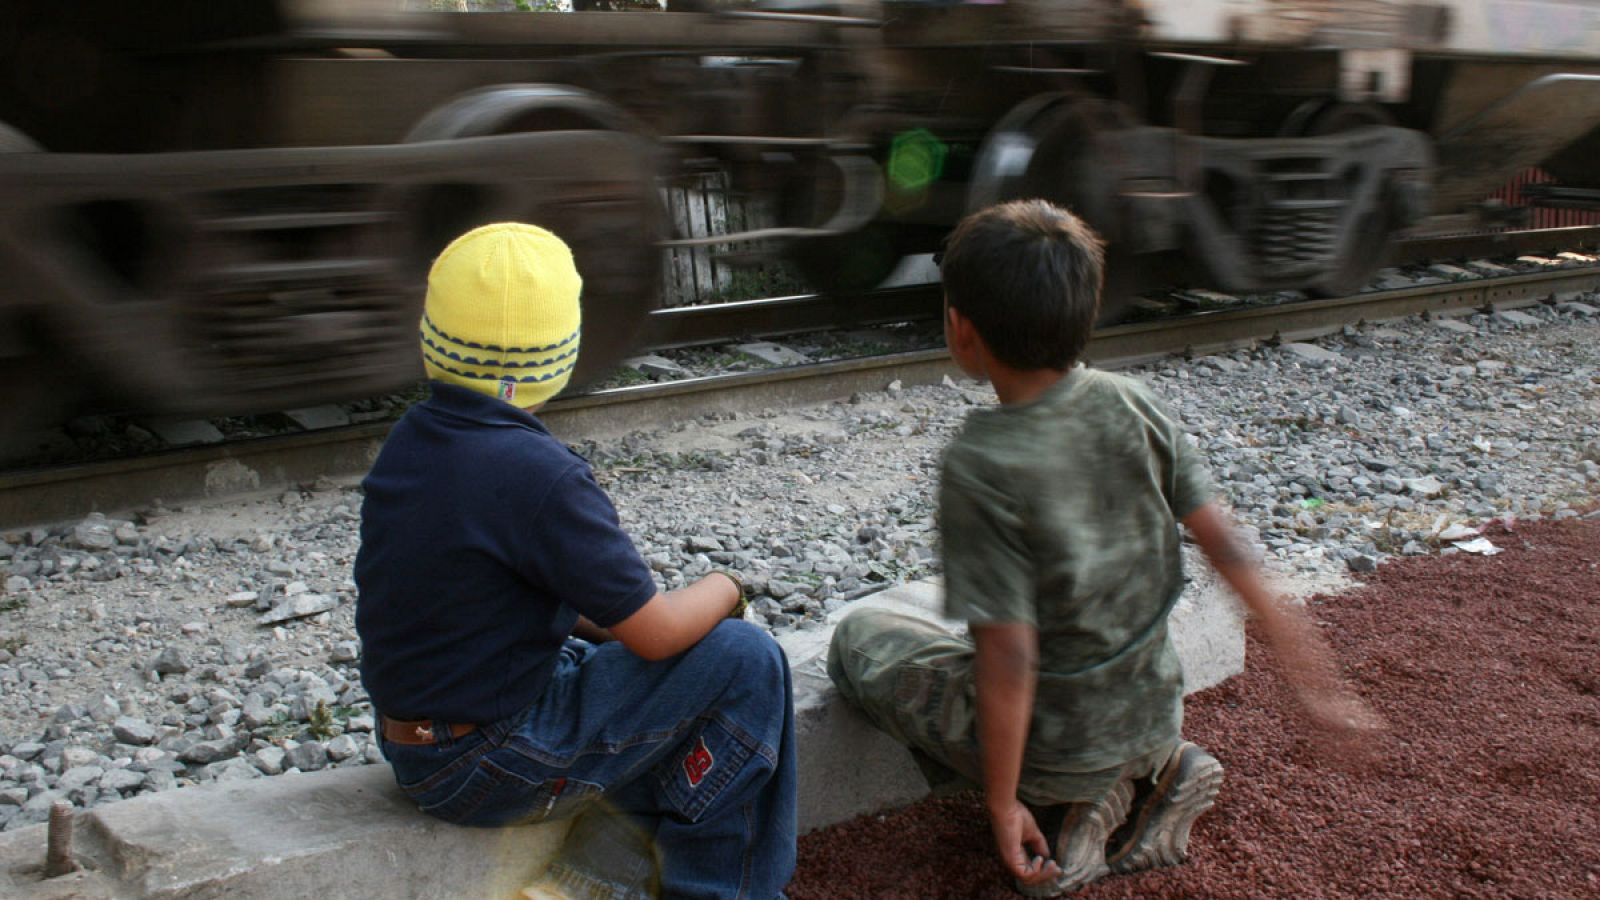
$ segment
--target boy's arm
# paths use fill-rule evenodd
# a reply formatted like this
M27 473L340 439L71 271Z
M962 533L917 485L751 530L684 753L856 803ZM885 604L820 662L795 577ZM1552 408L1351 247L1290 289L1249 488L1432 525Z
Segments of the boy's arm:
M667 593L658 593L633 614L610 628L611 634L637 656L652 661L664 659L690 648L730 614L741 598L741 588L730 576L714 571L690 585Z
M1026 884L1042 883L1060 874L1051 850L1029 810L1017 797L1024 750L1029 732L1037 679L1038 636L1036 628L1026 623L974 624L970 628L976 647L975 671L978 720L977 730L986 803L999 855L1012 874Z
M580 615L572 630L572 636L596 644L608 642L615 639L610 631L595 624L587 618Z
M1351 732L1373 729L1381 725L1375 714L1341 683L1330 649L1315 631L1308 618L1273 595L1263 582L1252 555L1241 545L1227 516L1215 502L1205 502L1182 520L1216 570L1238 594L1252 615L1256 616L1286 678L1296 690L1309 715L1319 725L1330 730Z
M531 506L536 512L529 522L558 522L560 527L529 528L517 567L530 582L548 587L552 598L566 604L591 624L606 623L611 636L641 658L660 661L694 645L734 609L742 591L731 576L717 572L681 589L662 594L656 587L649 569L622 528L614 507L587 466L574 461ZM584 638L580 625L574 632Z
M975 666L977 725L982 780L998 854L1010 873L1025 885L1040 885L1061 873L1032 815L1016 796L1037 686L1038 636L1034 618L1034 564L1025 538L1019 503L995 486L1009 483L986 468L986 455L961 451L959 444L947 453L941 478L939 514L945 576L946 616L968 620L976 649Z

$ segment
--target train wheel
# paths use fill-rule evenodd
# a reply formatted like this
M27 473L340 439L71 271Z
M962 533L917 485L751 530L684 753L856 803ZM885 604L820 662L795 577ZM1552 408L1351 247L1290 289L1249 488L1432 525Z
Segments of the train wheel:
M804 281L818 293L853 293L875 289L889 277L906 254L929 251L917 245L914 226L872 218L858 227L840 234L800 239L784 250L785 257L795 265ZM860 182L850 183L851 171L819 157L795 163L776 187L779 224L820 229L835 219L840 210L855 201L852 191L860 191ZM867 205L874 217L882 207L881 171L875 162L861 161L853 173L867 172L874 189Z
M0 465L24 457L34 449L35 437L42 431L63 421L81 393L72 381L56 374L70 367L61 365L52 342L43 334L36 317L24 307L32 298L13 295L9 287L0 286L0 383L6 384L6 401L0 404ZM41 148L22 133L0 123L0 154L40 152Z
M986 137L976 161L967 204L969 212L1012 199L1041 198L1069 209L1086 221L1107 241L1106 273L1099 323L1105 326L1126 320L1141 282L1140 271L1142 256L1127 251L1119 242L1121 228L1115 195L1107 188L1117 181L1107 173L1120 172L1120 161L1107 155L1109 144L1096 138L1137 124L1132 112L1116 103L1058 94L1040 94L1025 101L1008 113Z
M50 343L37 343L27 352L9 356L8 348L0 349L0 383L6 384L6 401L0 404L0 465L5 465L28 457L47 444L50 430L61 425L73 415L83 396L82 387L60 373L65 369ZM8 318L3 325L6 332L3 338L7 343L29 329L24 324Z
M818 293L850 293L870 290L882 284L895 269L906 252L893 226L887 223L875 222L853 233L828 237L803 239L788 253L808 285Z
M1285 119L1279 130L1280 136L1289 137L1323 136L1370 126L1391 126L1395 124L1393 117L1380 107L1365 103L1347 103L1331 101L1315 100L1301 104Z
M1029 99L1007 114L990 132L979 151L966 205L969 212L1010 199L1041 198L1074 211L1115 246L1119 227L1112 173L1121 172L1123 162L1111 155L1114 145L1098 138L1135 125L1134 115L1116 102L1088 100L1060 94L1043 94Z
M1320 297L1345 296L1359 291L1385 263L1396 228L1389 214L1390 198L1384 195L1379 203L1358 218L1352 230L1356 238L1334 271L1307 287L1308 294ZM1327 101L1307 101L1290 114L1279 132L1285 136L1296 137L1324 136L1365 127L1394 125L1394 118L1381 108L1370 104L1346 103Z
M659 301L663 264L659 243L667 236L666 219L655 182L654 162L640 158L636 173L599 173L581 183L566 183L552 190L529 191L506 208L505 198L482 197L468 188L430 192L416 218L423 227L421 257L427 262L455 236L479 225L511 219L549 228L571 247L583 281L583 344L572 384L575 388L609 373L634 347L638 331ZM643 130L625 113L593 94L560 85L508 85L471 92L427 115L405 139L410 142L538 132L595 131L641 135Z
M1395 229L1391 225L1388 217L1383 210L1388 204L1382 201L1379 208L1361 216L1354 227L1355 239L1345 256L1330 274L1307 286L1307 293L1315 297L1341 297L1356 293L1368 284L1387 260Z

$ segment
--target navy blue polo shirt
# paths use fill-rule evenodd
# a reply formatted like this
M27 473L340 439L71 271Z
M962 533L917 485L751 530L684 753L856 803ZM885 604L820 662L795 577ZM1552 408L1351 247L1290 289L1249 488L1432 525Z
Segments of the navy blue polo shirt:
M487 723L511 716L532 702L548 682L558 652L580 614L606 628L638 611L657 591L650 572L619 524L615 509L583 459L552 436L535 416L494 398L436 381L429 399L408 411L392 430L364 485L360 544L354 571L358 594L356 625L363 643L362 680L378 711L395 718Z

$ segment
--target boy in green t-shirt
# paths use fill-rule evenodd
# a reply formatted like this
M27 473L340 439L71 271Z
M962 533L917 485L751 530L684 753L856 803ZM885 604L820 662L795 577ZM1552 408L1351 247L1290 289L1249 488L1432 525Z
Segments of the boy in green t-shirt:
M1053 897L1113 872L1133 872L1183 860L1192 823L1213 803L1222 781L1222 765L1197 745L1181 740L1183 676L1167 630L1167 618L1182 589L1180 521L1256 617L1315 722L1345 733L1375 727L1375 717L1341 686L1327 650L1304 618L1272 596L1215 501L1204 463L1168 410L1137 380L1077 366L1098 312L1103 260L1101 241L1079 218L1041 200L995 206L967 217L950 236L943 262L947 345L962 370L993 383L1001 406L974 412L945 454L939 500L947 614L970 622L970 641L919 619L873 608L853 613L839 625L830 648L828 672L841 691L881 728L910 747L925 768L951 770L982 785L999 854L1024 894Z

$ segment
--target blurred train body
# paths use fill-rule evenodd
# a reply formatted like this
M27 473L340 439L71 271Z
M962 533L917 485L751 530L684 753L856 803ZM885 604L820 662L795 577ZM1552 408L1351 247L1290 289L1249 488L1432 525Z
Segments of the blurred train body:
M1148 272L1232 291L1348 291L1369 276L1396 235L1493 226L1509 211L1483 200L1520 170L1542 165L1563 204L1585 206L1600 186L1600 3L1551 0L1289 2L1285 0L1031 0L977 4L773 1L735 8L701 2L688 11L473 14L400 12L394 0L173 0L159 4L14 0L0 11L0 368L9 394L0 421L8 430L92 408L193 415L282 409L390 390L418 378L415 327L427 263L448 238L480 222L517 218L552 226L573 245L586 280L584 375L616 363L657 298L662 247L713 241L738 259L789 258L821 289L871 288L905 254L930 251L963 212L1003 198L1041 195L1077 208L1110 240L1119 292ZM665 178L721 171L737 193L772 209L773 227L700 239L672 234L659 197Z

